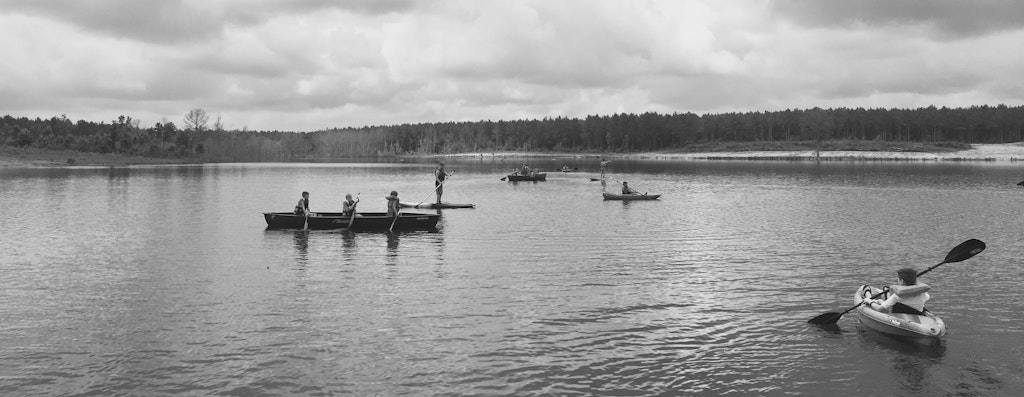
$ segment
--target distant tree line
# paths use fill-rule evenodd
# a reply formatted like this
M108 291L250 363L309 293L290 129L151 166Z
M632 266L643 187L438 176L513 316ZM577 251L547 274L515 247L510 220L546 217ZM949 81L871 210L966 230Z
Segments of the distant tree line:
M72 121L63 116L45 120L6 116L0 119L0 144L9 146L189 159L212 162L249 162L469 152L517 151L598 152L631 152L685 150L688 146L707 143L852 140L894 142L1006 143L1024 141L1024 107L999 105L962 108L875 109L851 108L795 110L697 115L692 113L593 115L583 119L559 117L531 120L430 123L333 129L305 133L274 131L224 130L219 116L211 128L206 125L210 119L203 109L193 109L182 118L183 129L166 120L144 129L129 116L121 116L110 122Z

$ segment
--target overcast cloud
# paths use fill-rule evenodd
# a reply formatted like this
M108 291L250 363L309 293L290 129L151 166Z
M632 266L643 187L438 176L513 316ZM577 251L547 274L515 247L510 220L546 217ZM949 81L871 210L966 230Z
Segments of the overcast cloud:
M457 1L369 0L264 0L0 0L0 114L47 118L64 114L73 120L110 121L127 114L148 126L165 120L180 123L187 110L200 107L232 129L310 131L327 128L409 123L609 115L619 112L704 113L784 110L790 108L1024 105L1024 51L1024 4L1015 1L767 0L732 1L472 0Z

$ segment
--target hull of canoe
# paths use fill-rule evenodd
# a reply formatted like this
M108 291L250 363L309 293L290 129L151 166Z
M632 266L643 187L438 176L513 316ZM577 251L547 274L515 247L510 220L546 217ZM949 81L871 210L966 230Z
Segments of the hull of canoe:
M525 175L511 174L507 176L507 180L515 182L516 181L546 181L547 173L537 173L535 174Z
M318 213L308 218L290 213L282 212L264 213L268 229L303 229L306 223L311 230L324 230L343 229L347 228L353 231L421 230L430 230L435 229L440 217L438 214L426 214L407 212L401 213L397 220L383 212L358 212L354 218L337 213ZM351 227L348 226L351 219Z
M604 200L632 201L637 200L655 200L659 198L661 194L647 194L643 195L639 194L617 194L603 193Z

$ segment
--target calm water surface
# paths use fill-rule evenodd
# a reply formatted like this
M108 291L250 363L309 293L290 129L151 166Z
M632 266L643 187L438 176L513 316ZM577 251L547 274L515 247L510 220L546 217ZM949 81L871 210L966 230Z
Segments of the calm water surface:
M313 211L339 211L344 193L361 194L360 211L384 211L386 193L396 189L403 201L432 200L432 163L243 164L106 168L0 169L0 317L0 395L519 395L1024 395L1024 296L1021 292L1024 220L1023 166L1012 163L953 163L615 161L608 183L590 182L598 167L594 159L527 159L535 168L578 167L577 173L550 173L547 182L511 183L498 180L523 159L448 161L455 175L446 186L445 201L477 204L475 209L444 210L438 231L397 234L266 230L261 212L290 210L303 190L310 191ZM858 285L892 283L898 266L935 266L956 245L970 237L986 241L989 249L967 262L943 265L921 279L934 287L929 306L949 324L950 334L934 344L895 339L860 327L855 313L844 316L836 329L821 329L805 322L820 313L848 309ZM616 190L623 179L641 191L664 194L658 202L602 202L600 192Z

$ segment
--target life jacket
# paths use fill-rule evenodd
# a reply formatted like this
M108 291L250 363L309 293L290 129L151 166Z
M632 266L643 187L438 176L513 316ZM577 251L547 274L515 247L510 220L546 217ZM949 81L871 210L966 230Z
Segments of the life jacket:
M931 287L923 283L916 283L918 284L908 286L900 285L894 285L889 287L889 292L896 295L898 303L901 303L922 312L925 304L930 298L929 292Z

